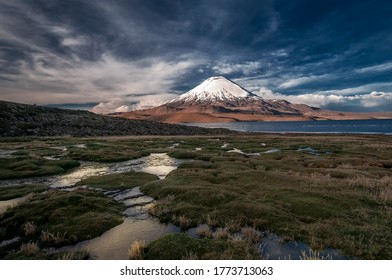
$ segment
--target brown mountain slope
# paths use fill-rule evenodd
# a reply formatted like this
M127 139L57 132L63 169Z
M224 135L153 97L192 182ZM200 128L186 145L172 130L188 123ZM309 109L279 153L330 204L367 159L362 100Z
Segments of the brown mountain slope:
M143 119L169 123L210 122L230 122L253 121L288 121L311 120L332 120L355 119L384 118L392 118L392 112L388 113L349 113L329 111L309 106L305 104L293 104L284 100L266 100L250 92L233 82L223 77L211 77L196 87L184 94L170 101L163 105L153 108L123 113L118 115L119 116L130 119Z

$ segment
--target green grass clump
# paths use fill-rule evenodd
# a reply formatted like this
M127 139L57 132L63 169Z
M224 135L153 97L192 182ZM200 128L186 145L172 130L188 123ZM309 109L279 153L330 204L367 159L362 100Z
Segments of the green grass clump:
M132 149L128 147L114 146L94 145L90 144L85 148L71 148L69 151L68 156L73 159L77 160L81 160L99 162L117 162L135 159L149 155L149 153L143 150Z
M149 260L159 259L170 260L193 259L258 259L259 257L254 250L255 249L251 247L243 241L233 241L218 239L195 239L183 233L167 235L147 245L147 246L144 250L144 259Z
M392 259L392 237L390 229L390 218L392 206L392 194L390 182L392 177L392 172L389 168L389 159L392 155L391 143L388 137L382 136L339 136L328 136L328 142L324 141L326 136L314 136L290 135L282 137L271 135L263 135L263 142L280 149L281 153L262 154L258 156L249 156L218 151L206 162L192 161L181 164L179 168L168 175L165 180L152 182L142 186L141 190L158 200L150 212L164 222L172 222L182 227L180 217L186 217L186 228L206 223L206 217L213 217L219 227L223 227L231 220L239 221L242 227L250 226L260 230L270 230L289 240L302 240L318 250L329 247L339 249L349 256L368 259ZM249 151L258 149L261 141L257 136L239 137L223 140L231 146ZM319 156L297 151L298 147L309 147L319 151ZM200 142L193 146L203 146ZM188 158L194 152L188 152ZM203 154L204 150L197 153Z
M116 202L100 193L95 191L87 190L78 190L71 192L56 190L51 190L44 194L37 194L29 201L14 208L8 209L0 221L0 228L4 228L5 232L0 241L20 235L25 236L25 232L26 224L32 224L35 228L34 233L28 235L29 241L37 241L41 244L54 245L72 244L82 240L90 239L100 235L106 231L122 222L122 212L124 208L123 204Z
M157 176L151 174L140 172L126 172L128 173L113 174L98 176L94 176L87 178L83 180L78 183L80 185L85 185L98 188L105 189L116 189L114 190L130 189L135 187L140 186L153 181L158 180Z
M28 185L24 185L12 187L2 188L0 188L0 200L8 200L24 196L31 193L37 193L42 192L48 189L48 187L42 184L32 184Z
M0 158L0 180L2 179L25 178L29 177L42 176L54 175L63 173L70 169L80 166L80 162L73 160L47 160L42 158L22 157L15 158Z

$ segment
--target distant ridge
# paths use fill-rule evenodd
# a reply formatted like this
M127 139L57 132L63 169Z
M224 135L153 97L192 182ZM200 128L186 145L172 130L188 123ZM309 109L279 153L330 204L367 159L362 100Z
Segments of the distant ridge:
M96 136L115 136L138 135L210 135L236 133L226 129L209 129L197 127L191 127L179 125L164 124L146 120L131 120L120 118L99 115L86 111L61 109L0 101L0 137L42 136L75 136L79 137Z
M288 121L321 120L366 119L375 118L392 118L392 113L351 113L331 111L309 106L305 104L293 104L285 100L267 100L250 92L232 81L221 76L209 78L196 87L172 100L160 106L153 108L123 113L117 115L125 118L151 120L167 123L211 122L230 122L253 121Z

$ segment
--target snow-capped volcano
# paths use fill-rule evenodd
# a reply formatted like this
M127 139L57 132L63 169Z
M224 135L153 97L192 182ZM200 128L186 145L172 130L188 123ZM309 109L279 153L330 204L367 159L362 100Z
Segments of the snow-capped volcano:
M170 123L203 122L222 122L245 121L286 120L298 120L321 119L329 118L331 115L330 111L326 111L303 104L295 104L282 100L266 100L250 92L232 81L220 76L209 78L196 87L172 100L160 106L154 108L129 112L121 114L122 117L133 119L146 119Z
M216 77L211 77L206 80L199 85L187 92L172 100L168 102L168 104L189 103L221 102L235 102L243 100L257 99L261 98L256 95L248 91L232 81L221 76Z

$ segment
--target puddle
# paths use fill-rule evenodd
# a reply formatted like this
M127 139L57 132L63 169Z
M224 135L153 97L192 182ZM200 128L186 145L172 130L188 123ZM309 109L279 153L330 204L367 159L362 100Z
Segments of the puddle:
M261 154L259 153L245 153L242 151L238 149L234 148L233 150L228 151L228 153L237 153L249 156L258 156Z
M183 162L183 161L175 159L169 156L165 153L153 153L149 155L149 156L134 160L118 164L111 167L111 171L114 173L118 173L132 171L149 173L157 176L161 179L164 179L169 173L177 168L179 164Z
M153 153L148 156L133 160L116 163L107 163L85 162L81 161L81 166L68 173L61 175L39 177L35 177L24 179L20 179L0 180L1 187L10 187L25 184L36 184L40 183L45 184L52 188L64 188L72 186L84 179L92 176L123 173L131 171L140 172L144 172L156 175L161 179L164 179L169 173L177 168L179 164L184 161L172 158L165 153Z
M52 188L62 188L72 186L84 179L92 176L108 174L109 167L104 164L102 164L87 162L89 163L83 163L80 167L69 173L64 175L54 176L49 182L49 186Z
M154 219L138 220L134 220L125 218L122 224L113 228L96 238L86 241L80 243L74 247L79 249L84 248L89 250L90 254L93 259L112 260L124 260L128 259L128 250L130 246L134 241L143 240L148 243L160 238L167 234L180 232L179 228L173 225L165 225Z
M133 242L143 240L147 243L151 242L167 234L180 232L180 228L170 224L162 224L156 219L152 217L148 214L148 210L153 204L154 199L142 193L138 186L130 190L120 191L111 191L104 193L114 199L123 202L128 208L123 212L124 218L124 223L109 230L102 235L93 239L78 243L74 248L79 249L85 248L90 252L91 258L95 259L112 260L124 260L128 259L128 249Z
M67 147L63 146L54 146L49 148L59 150L63 151L67 151Z
M277 260L299 260L304 257L301 255L304 253L309 256L311 254L311 250L310 246L302 242L281 242L280 238L276 234L272 233L267 233L262 240L259 247L262 257L266 259ZM348 258L343 255L339 250L333 249L326 249L321 251L319 255L319 259L324 259L343 260Z
M13 199L4 201L0 201L0 214L4 214L7 209L7 208L14 207L23 202L26 200L26 197L20 197Z
M77 145L73 145L73 147L80 148L87 148L86 144L75 144Z
M173 145L169 147L169 149L173 149L179 146L181 144L179 143L173 143L175 144L171 144Z
M1 242L0 243L0 248L3 247L4 247L19 241L20 239L21 241L21 237L16 237L14 238L9 240L5 240Z
M276 153L282 151L279 149L272 149L264 152L262 152L263 154Z
M319 150L308 147L306 148L300 148L295 151L300 152L302 152L307 153L311 155L318 156L320 156Z

